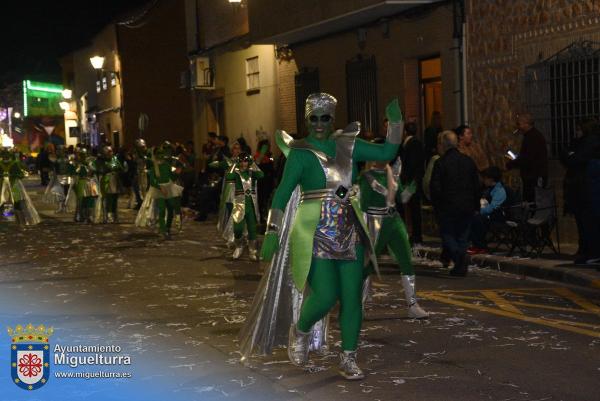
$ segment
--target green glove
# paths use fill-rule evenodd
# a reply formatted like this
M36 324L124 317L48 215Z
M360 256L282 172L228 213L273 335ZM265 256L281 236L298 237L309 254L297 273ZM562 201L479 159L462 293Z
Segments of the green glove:
M266 234L262 244L260 255L260 259L267 262L270 262L274 254L279 248L279 239L276 233L272 232Z
M396 98L390 102L386 107L385 113L387 118L390 123L399 123L403 121L403 117L402 112L400 108L399 102L397 98Z

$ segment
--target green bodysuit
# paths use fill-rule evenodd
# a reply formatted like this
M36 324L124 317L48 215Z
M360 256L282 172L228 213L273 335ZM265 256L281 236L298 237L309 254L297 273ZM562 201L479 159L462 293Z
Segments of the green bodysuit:
M149 185L159 193L155 196L159 212L158 220L159 226L159 231L161 234L170 233L173 220L175 213L180 213L181 203L181 195L179 192L175 193L172 188L180 188L174 184L176 176L173 171L171 163L163 159L150 167L148 171Z
M349 351L356 350L362 319L362 302L361 298L365 260L365 245L371 249L370 239L356 240L353 259L330 259L313 256L315 233L322 217L322 199L304 199L299 205L293 225L290 240L292 271L294 282L299 289L303 289L307 280L311 290L310 294L304 301L297 327L301 332L308 332L314 324L325 316L338 300L340 300L340 325L342 333L342 348ZM357 131L352 133L334 134L326 139L319 140L311 135L304 140L292 143L282 180L274 195L272 209L284 209L295 187L299 185L304 194L311 191L326 189L328 181L320 160L326 159L333 163L344 156L336 153L341 149L348 149L352 183L355 179L357 170L356 163L361 161L376 160L390 160L397 154L398 144L389 143L381 144L374 144L355 138ZM351 205L354 224L358 231L367 232L357 199L350 197L347 202ZM338 141L346 141L345 145L338 146Z
M243 238L244 228L246 228L248 233L248 241L256 240L257 234L256 225L257 227L257 218L255 202L256 194L256 181L264 177L264 173L259 170L247 170L243 171L236 168L232 173L226 173L225 180L235 181L235 198L231 214L233 219L234 235L236 240Z
M375 243L375 252L378 257L386 247L387 247L399 265L403 275L414 275L414 270L412 262L410 245L407 231L405 225L400 216L394 207L388 208L385 195L380 193L388 189L388 179L386 170L378 170L372 169L361 174L358 181L360 189L361 209L369 215L366 219L378 219L380 224L380 229L375 234L372 229L371 234ZM397 194L401 192L403 188L398 188Z

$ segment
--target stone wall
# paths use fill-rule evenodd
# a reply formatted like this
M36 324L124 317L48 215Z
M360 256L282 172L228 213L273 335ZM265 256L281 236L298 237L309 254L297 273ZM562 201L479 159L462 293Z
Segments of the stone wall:
M467 0L467 75L468 113L469 121L474 128L482 156L487 157L492 164L504 166L503 156L507 148L519 149L521 140L513 135L515 115L525 108L524 95L524 77L525 67L549 57L577 40L591 40L600 42L600 1L596 0ZM551 182L555 187L560 198L563 172L558 162L553 160L550 167ZM572 231L565 226L567 232Z

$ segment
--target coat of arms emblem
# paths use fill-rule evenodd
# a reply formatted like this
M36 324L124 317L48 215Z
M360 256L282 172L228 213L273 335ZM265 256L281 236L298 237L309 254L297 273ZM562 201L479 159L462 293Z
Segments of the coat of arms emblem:
M14 383L18 386L26 390L34 390L39 388L46 384L49 378L50 368L49 338L53 333L53 328L46 328L44 325L34 326L30 323L25 327L17 325L14 330L9 327L7 331L11 339L11 376Z

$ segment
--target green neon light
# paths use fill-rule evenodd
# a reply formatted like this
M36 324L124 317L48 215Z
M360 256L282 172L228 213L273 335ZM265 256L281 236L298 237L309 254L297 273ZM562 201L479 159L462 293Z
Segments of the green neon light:
M42 83L37 83L33 84L28 80L26 81L27 85L27 89L45 92L54 93L62 93L63 87L59 85L46 84Z
M28 111L27 92L27 82L25 81L23 81L23 113L24 117L27 117L28 115Z

